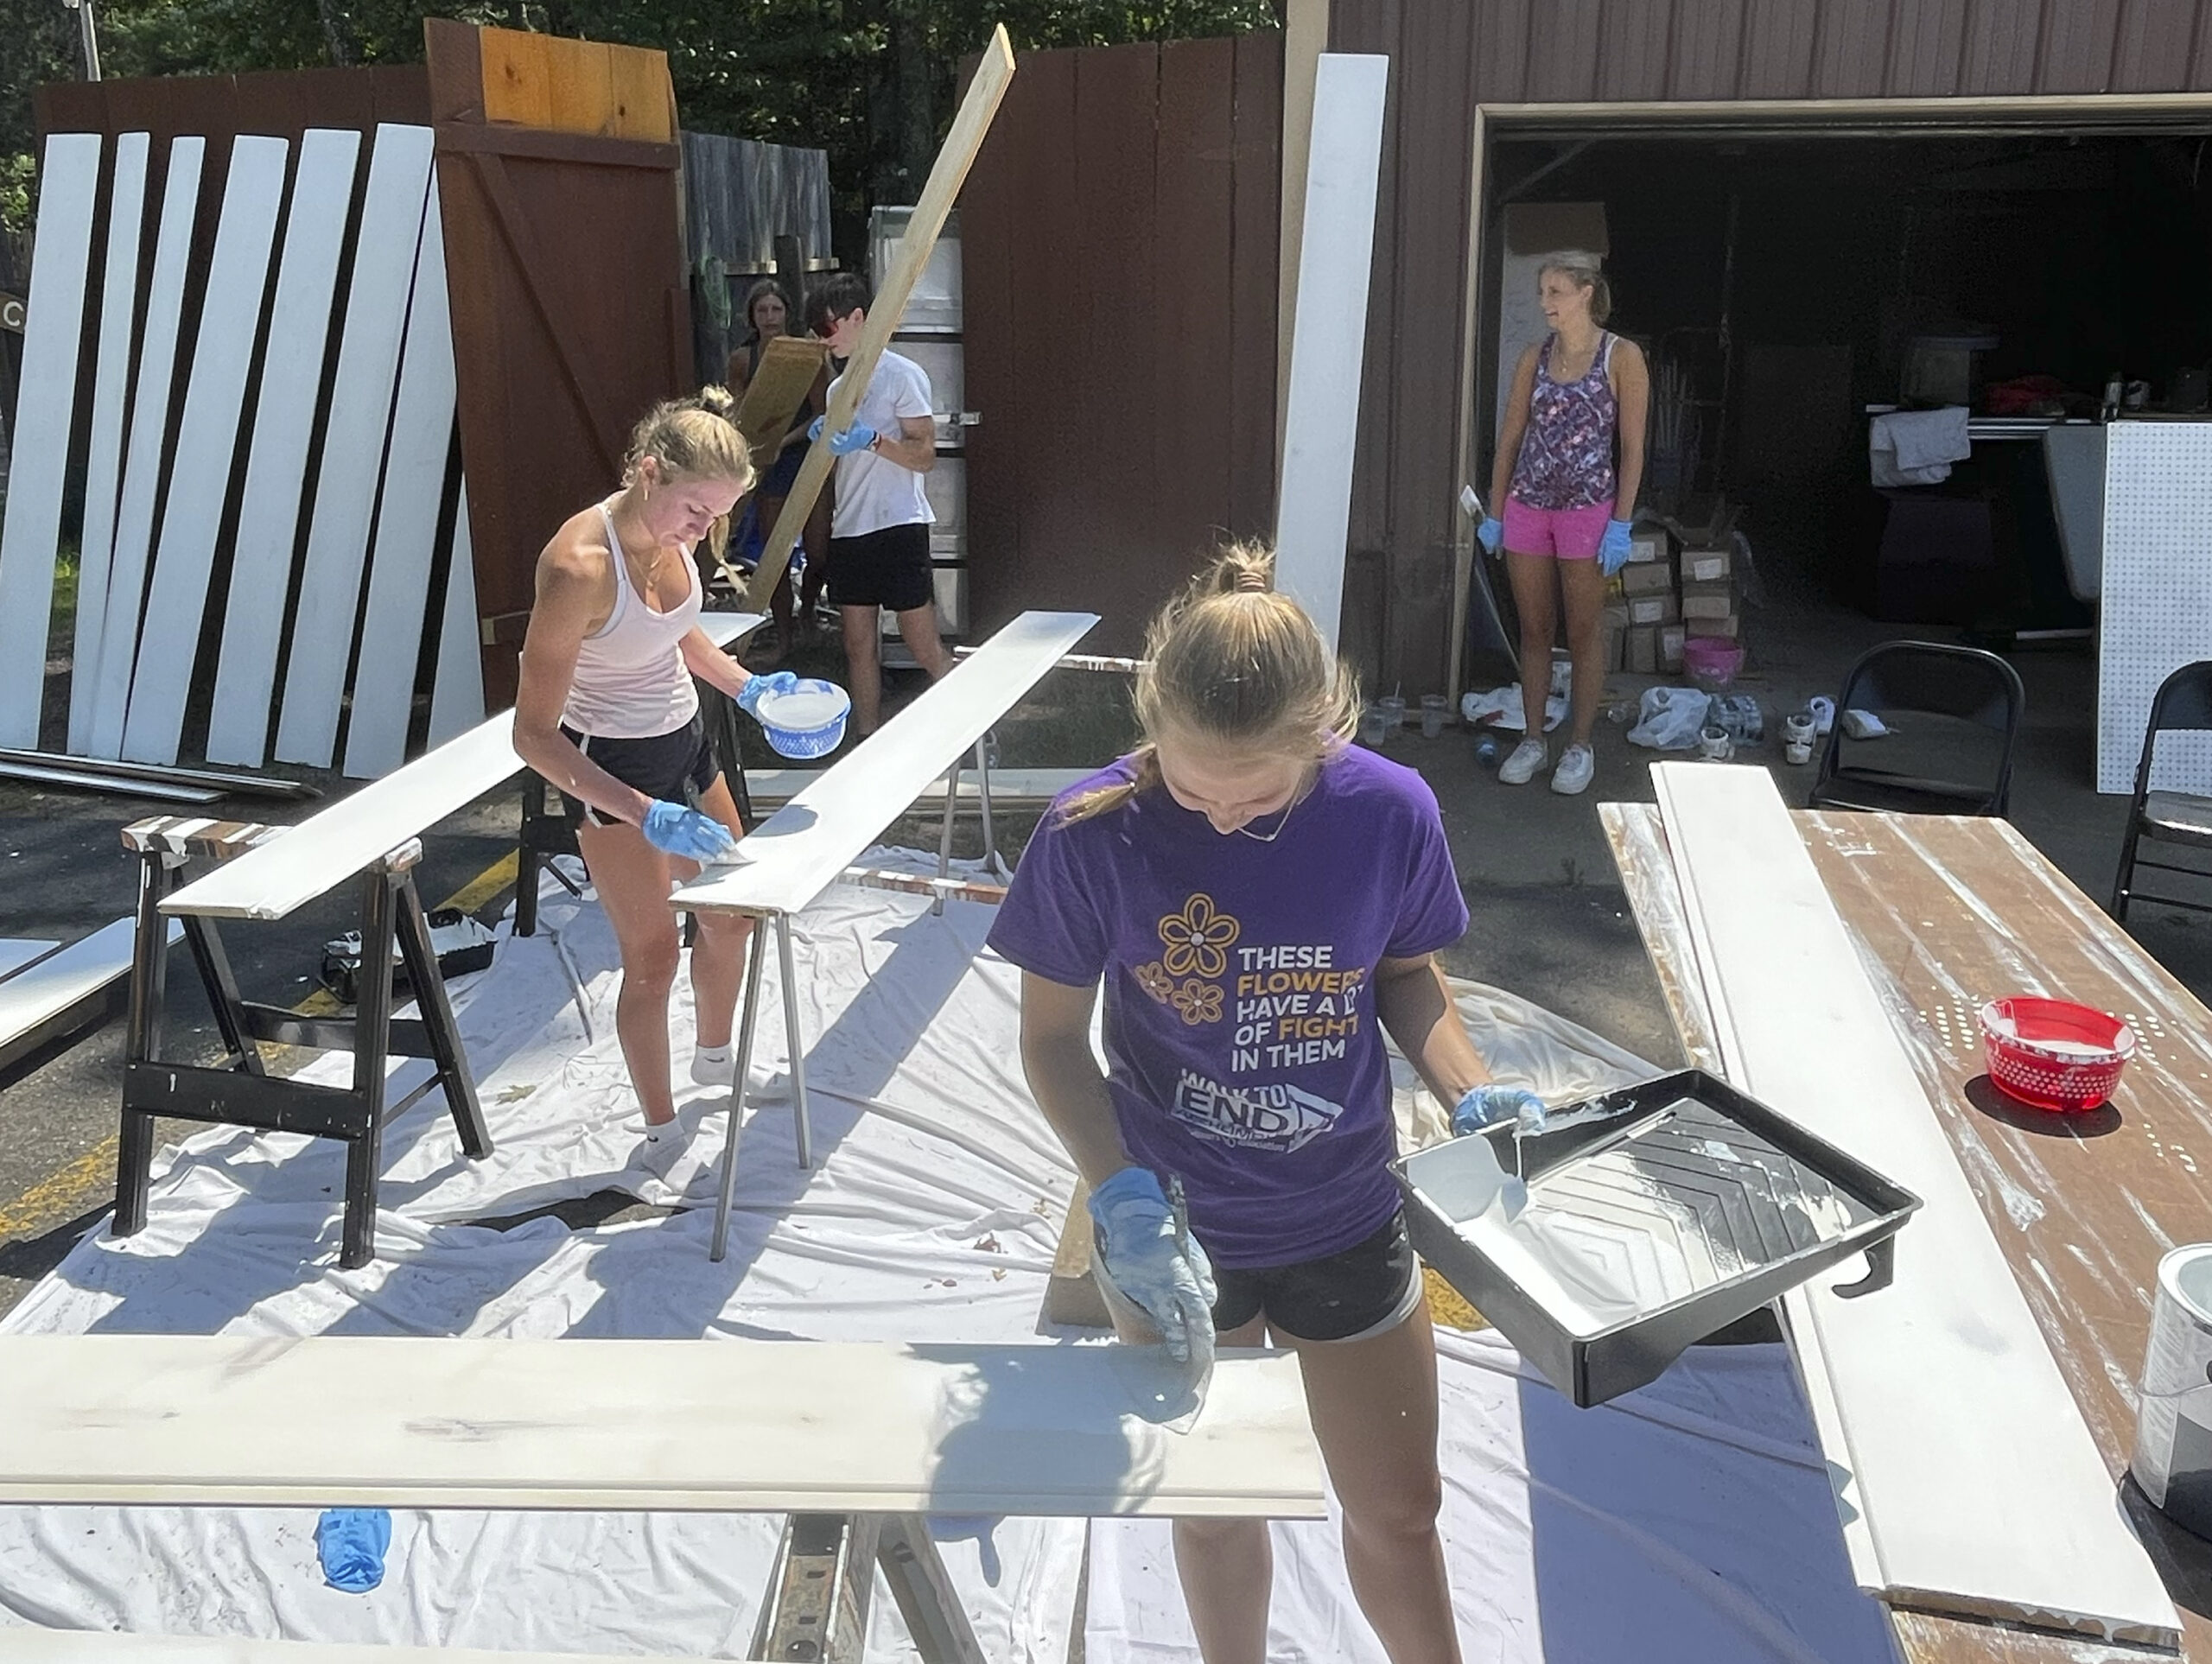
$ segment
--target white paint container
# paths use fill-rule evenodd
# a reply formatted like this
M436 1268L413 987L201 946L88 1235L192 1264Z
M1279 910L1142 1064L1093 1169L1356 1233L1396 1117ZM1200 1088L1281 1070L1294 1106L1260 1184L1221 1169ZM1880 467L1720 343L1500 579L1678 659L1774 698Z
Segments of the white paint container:
M2147 1497L2178 1523L2201 1535L2212 1536L2212 1243L2180 1246L2165 1254L2158 1265L2132 1472Z

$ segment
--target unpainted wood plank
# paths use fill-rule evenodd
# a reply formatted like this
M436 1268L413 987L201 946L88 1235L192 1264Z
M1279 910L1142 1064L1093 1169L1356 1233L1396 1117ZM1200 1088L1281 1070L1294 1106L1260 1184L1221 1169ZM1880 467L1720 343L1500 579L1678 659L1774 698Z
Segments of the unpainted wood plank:
M537 34L488 27L479 29L484 117L486 122L512 124L540 129L551 127L551 80L546 37Z
M1159 1348L761 1342L80 1335L0 1337L0 1499L9 1502L900 1512L1065 1516L1322 1517L1325 1493L1294 1351L1225 1350L1187 1433L1145 1421L1141 1406L1179 1375Z
M361 568L368 550L410 293L428 195L433 134L427 128L382 125L375 135L354 256L274 747L278 759L326 768L331 763L354 630Z
M89 432L72 666L84 672L72 675L68 747L81 755L89 746L122 470L125 406L131 372L149 136L140 131L118 136L111 180L105 276L99 325L99 355Z
M1112 1328L1111 1314L1093 1272L1093 1232L1088 1209L1089 1186L1077 1178L1058 1239L1042 1309L1044 1323L1098 1329Z
M370 565L360 645L347 725L343 772L355 778L386 774L404 762L437 526L453 442L455 382L437 181L429 180Z
M257 341L290 144L284 139L239 135L232 143L219 225L193 348L188 388L173 451L173 477L165 505L147 607L157 626L143 634L123 734L122 755L128 760L161 764L176 762L219 534L232 480L248 376Z
M434 749L482 721L485 717L480 628L475 597L473 539L470 526L467 480L460 484L445 588L427 740Z
M35 749L39 743L54 575L78 380L84 302L89 278L89 252L102 145L99 134L56 134L47 138L40 181L41 229L31 277L17 393L4 524L0 524L0 745Z
M545 40L549 88L549 125L560 130L594 136L619 136L612 58L614 48L603 42L548 36Z
M1379 55L1323 54L1319 66L1298 295L1299 321L1292 347L1275 537L1277 587L1302 604L1332 648L1338 641L1366 340L1364 331L1346 327L1346 321L1367 318L1390 60Z
M674 143L677 131L674 96L664 54L653 49L616 45L609 48L609 66L614 100L614 132L617 137L658 143Z
M788 563L789 555L832 471L828 437L850 426L855 410L887 346L1014 72L1012 49L1003 25L997 25L914 208L888 272L875 295L862 331L830 404L823 437L810 447L767 543L745 600L749 609L763 610ZM616 64L619 87L623 67L619 55Z
M308 456L327 359L338 267L353 192L362 135L351 130L312 129L302 137L295 172L238 516L206 750L208 760L259 767L266 759L275 680L296 546Z
M1097 621L1096 614L1032 612L1014 621L746 837L741 864L709 869L676 891L671 904L680 910L768 914L799 912L812 902L934 780L941 776Z
M1652 772L1728 1075L1741 1086L1916 1192L1924 1205L1904 1229L1890 1286L1850 1299L1816 1279L1785 1302L1822 1442L1847 1502L1846 1536L1861 1585L1919 1608L2171 1647L2179 1622L2150 1560L2113 1505L2109 1475L1821 880L1765 770L1661 763Z
M93 706L85 752L95 757L119 758L137 651L160 492L168 473L171 393L207 141L195 136L171 140L159 227L139 348L127 453L104 612L100 649L94 666Z
M759 365L733 415L734 422L746 438L755 468L765 472L773 462L798 411L804 405L827 364L827 347L814 340L784 336L766 342Z

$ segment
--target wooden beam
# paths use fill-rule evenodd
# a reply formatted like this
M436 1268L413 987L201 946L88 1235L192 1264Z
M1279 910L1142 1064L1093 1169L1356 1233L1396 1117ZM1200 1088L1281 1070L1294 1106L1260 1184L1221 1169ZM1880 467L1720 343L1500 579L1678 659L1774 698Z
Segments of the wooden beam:
M1015 68L1005 26L997 25L986 48L908 222L888 273L874 298L862 332L830 403L822 437L812 444L765 548L745 603L751 609L765 608L788 562L789 555L833 469L827 439L849 427L931 253L955 199L985 137Z
M755 467L764 473L773 463L797 414L805 403L827 361L827 349L821 342L785 335L767 341L759 364L734 415L734 422L747 440Z
M1159 1348L707 1341L76 1335L0 1337L0 1500L11 1503L938 1513L1050 1516L1323 1517L1325 1494L1294 1352L1224 1351L1188 1433L1145 1419L1181 1377Z

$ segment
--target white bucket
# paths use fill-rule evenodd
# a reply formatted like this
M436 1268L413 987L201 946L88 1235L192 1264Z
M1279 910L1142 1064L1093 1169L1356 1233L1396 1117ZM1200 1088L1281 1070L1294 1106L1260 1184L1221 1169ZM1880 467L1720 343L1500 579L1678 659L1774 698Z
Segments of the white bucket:
M2212 1537L2212 1243L2175 1248L2159 1261L2132 1471L2147 1497L2177 1522L2201 1535Z

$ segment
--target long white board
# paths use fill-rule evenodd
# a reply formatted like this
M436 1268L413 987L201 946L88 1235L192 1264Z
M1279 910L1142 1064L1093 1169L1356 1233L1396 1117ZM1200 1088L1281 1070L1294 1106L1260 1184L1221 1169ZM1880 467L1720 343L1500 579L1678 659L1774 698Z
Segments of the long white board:
M93 686L93 706L86 752L99 758L119 757L136 656L160 489L168 468L169 408L206 141L194 136L172 139L137 369L125 466ZM83 676L88 668L80 662L73 673Z
M995 1346L752 1341L80 1336L0 1336L0 1502L41 1504L375 1506L746 1511L827 1510L1071 1516L1320 1517L1325 1494L1294 1352L1224 1351L1188 1432L1169 1431L1141 1413L1174 1375L1157 1348L1048 1344Z
M428 128L388 124L377 127L346 305L346 314L286 672L275 749L278 759L327 768L332 761L354 633L362 567L368 553L407 308L423 225L431 161L432 135Z
M434 747L484 719L484 701L467 489L465 474L459 486L434 676L428 743Z
M40 179L40 224L28 304L4 524L0 525L0 746L38 748L55 562L77 384L81 327L102 141L98 135L54 134L48 138Z
M104 1631L67 1631L10 1627L0 1631L0 1650L11 1664L710 1664L695 1655L651 1654L611 1655L266 1640L230 1636L140 1635Z
M748 859L738 865L713 868L678 890L671 900L676 907L762 914L800 912L842 873L870 842L1053 666L1099 619L1093 613L1028 612L1016 618L871 737L752 832L741 846Z
M111 181L105 276L99 326L98 359L89 434L73 663L83 673L72 676L68 747L82 754L89 742L116 519L121 474L126 396L130 377L149 138L144 132L119 135Z
M317 129L304 133L296 168L237 527L207 746L208 760L259 767L266 761L272 694L293 565L308 454L321 386L337 273L353 189L360 138L356 131Z
M1893 1284L1850 1299L1833 1292L1849 1277L1816 1279L1785 1303L1860 1585L1902 1604L2152 1645L2176 1645L2179 1623L2161 1582L2126 1522L2109 1475L1873 986L1768 772L1758 767L1658 763L1652 772L1721 1055L1733 1083L1914 1191L1924 1205L1898 1235Z
M290 144L282 138L241 135L234 139L173 457L148 603L156 627L143 632L132 678L121 751L128 760L162 764L176 762L219 532L231 485L247 380L257 340Z
M455 378L437 185L429 180L370 568L359 659L347 724L343 772L353 778L374 778L404 763L440 507L454 435Z

